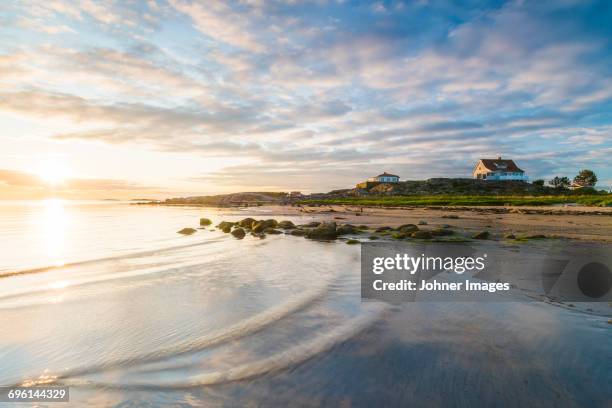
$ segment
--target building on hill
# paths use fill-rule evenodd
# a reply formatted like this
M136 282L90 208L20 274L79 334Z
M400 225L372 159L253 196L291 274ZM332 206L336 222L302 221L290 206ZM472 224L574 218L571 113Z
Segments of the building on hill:
M480 159L474 168L473 173L473 178L477 179L497 181L513 180L518 181L528 181L529 179L525 172L516 165L513 160L508 159L504 159L500 156L496 159Z
M399 183L399 177L400 176L384 172L376 176L368 179L364 182L357 184L356 188L368 189L382 183Z
M399 176L385 172L376 176L368 179L367 181L371 182L388 183L395 183L399 182Z

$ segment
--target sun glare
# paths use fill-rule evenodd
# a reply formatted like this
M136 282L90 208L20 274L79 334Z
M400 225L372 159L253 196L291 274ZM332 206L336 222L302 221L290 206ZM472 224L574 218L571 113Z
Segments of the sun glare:
M38 171L38 176L47 184L53 186L59 185L64 183L70 176L70 172L69 168L65 165L61 163L55 162L46 162L42 163Z

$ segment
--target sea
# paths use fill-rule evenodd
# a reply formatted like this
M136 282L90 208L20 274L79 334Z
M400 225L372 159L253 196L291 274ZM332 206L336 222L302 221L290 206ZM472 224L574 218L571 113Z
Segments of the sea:
M412 302L397 304L363 300L360 295L360 246L338 242L319 242L288 235L270 235L264 240L247 235L242 241L213 228L220 220L235 221L246 217L288 219L298 224L313 221L312 215L279 217L272 209L264 207L222 209L142 205L121 201L78 201L53 199L34 201L0 201L0 386L33 385L69 386L70 403L0 403L6 406L143 407L333 406L350 407L389 406L472 406L612 407L612 328L608 311L594 313L589 307L570 307L547 302ZM187 237L176 232L187 226L198 230ZM213 225L199 229L199 218L211 218Z

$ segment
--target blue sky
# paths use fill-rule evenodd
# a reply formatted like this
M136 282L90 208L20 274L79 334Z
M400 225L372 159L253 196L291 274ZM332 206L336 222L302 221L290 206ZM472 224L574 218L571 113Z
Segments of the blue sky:
M408 180L435 177L468 177L478 158L501 156L512 158L533 178L572 177L582 168L594 169L602 186L612 184L609 159L612 148L612 3L605 1L383 1L379 2L248 0L230 2L174 0L65 2L58 0L13 1L0 5L0 143L0 197L28 196L45 189L36 177L53 171L74 180L63 187L78 196L207 193L250 190L287 190L320 191L348 187L369 176L388 170Z

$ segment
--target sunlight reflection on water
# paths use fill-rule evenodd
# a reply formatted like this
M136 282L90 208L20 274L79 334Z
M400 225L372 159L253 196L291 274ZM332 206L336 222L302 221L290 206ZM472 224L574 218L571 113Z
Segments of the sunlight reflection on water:
M43 201L44 212L43 210L45 253L50 265L61 266L65 264L66 242L66 237L65 232L70 222L70 218L65 208L65 204L64 200L58 199L48 199Z

